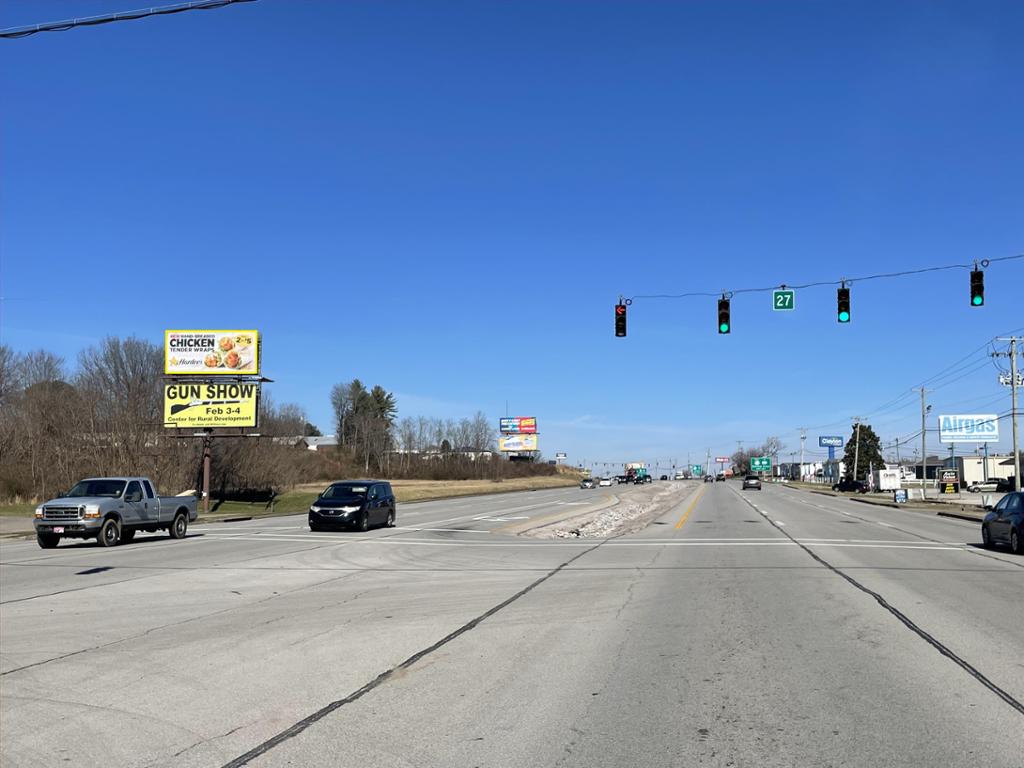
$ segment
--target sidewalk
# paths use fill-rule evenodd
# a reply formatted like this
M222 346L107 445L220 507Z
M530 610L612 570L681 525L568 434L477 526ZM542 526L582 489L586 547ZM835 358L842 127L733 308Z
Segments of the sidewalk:
M988 512L982 508L982 494L977 494L976 498L938 497L928 497L926 501L914 500L899 504L892 500L892 493L848 494L833 492L828 486L818 487L811 484L781 483L777 485L795 490L808 492L835 497L843 497L855 502L870 505L887 507L967 520L974 522L980 522ZM1004 494L983 494L991 497L990 503L994 505Z

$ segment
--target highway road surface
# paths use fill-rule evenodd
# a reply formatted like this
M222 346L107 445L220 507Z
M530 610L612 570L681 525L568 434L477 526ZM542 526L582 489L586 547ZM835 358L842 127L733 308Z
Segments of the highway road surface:
M677 506L639 534L604 540L540 540L511 535L506 529L599 499L613 489L564 489L402 505L397 529L312 534L301 516L194 527L185 541L142 535L134 543L108 550L83 542L45 551L26 541L0 543L0 763L6 768L29 766L489 767L876 766L1024 766L1024 558L981 550L978 524L776 487L746 493L732 482L693 486Z

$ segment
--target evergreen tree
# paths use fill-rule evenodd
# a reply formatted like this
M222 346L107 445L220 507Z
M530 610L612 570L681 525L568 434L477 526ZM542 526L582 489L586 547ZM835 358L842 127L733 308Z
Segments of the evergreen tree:
M881 452L880 439L870 425L862 423L859 428L859 451L858 448L857 425L853 426L850 438L846 442L843 460L847 477L864 481L868 474L869 468L879 469L884 467L884 460Z

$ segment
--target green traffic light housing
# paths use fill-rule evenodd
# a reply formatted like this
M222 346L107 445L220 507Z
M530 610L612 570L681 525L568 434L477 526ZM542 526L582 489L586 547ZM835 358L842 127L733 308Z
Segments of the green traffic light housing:
M850 289L843 286L838 289L837 294L837 319L839 323L849 323L851 319L850 302Z
M975 307L984 306L984 271L976 269L970 273L971 301L971 305Z
M718 301L718 334L729 334L731 331L730 308L730 300L724 297Z

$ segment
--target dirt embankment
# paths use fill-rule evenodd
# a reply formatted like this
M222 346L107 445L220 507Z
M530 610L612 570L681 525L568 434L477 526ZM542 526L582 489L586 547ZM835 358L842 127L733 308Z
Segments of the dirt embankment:
M515 531L520 534L539 538L602 538L634 532L641 530L682 502L698 485L692 481L655 482L641 486L614 486L606 493L592 505L578 513L569 515L523 530Z

